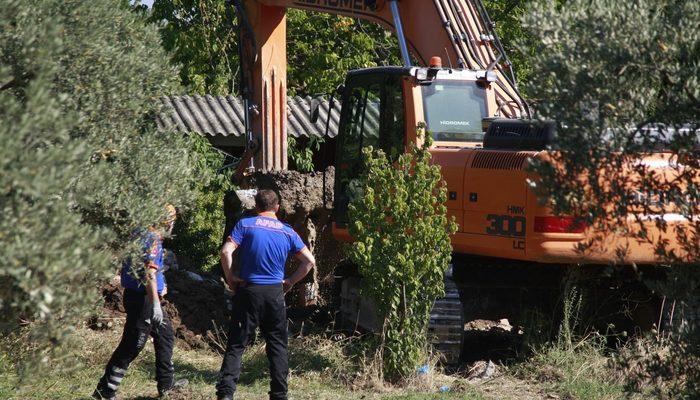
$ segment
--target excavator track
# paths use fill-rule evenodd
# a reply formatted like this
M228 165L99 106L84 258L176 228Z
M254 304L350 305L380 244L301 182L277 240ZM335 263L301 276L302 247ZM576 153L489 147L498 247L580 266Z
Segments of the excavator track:
M462 311L462 307L457 287L452 278L452 265L450 265L444 276L445 294L443 297L436 299L430 314L430 319L428 329L428 333L429 339L435 350L442 354L444 362L448 364L454 364L458 362L460 357L461 345L464 326Z
M435 301L431 311L428 329L428 339L438 353L442 354L442 361L448 364L454 364L459 361L463 329L462 314L462 307L457 287L452 278L452 265L446 272L444 277L445 289L445 295ZM351 277L342 279L339 302L339 316L343 327L350 332L363 331L376 331L380 330L373 304L360 295L360 277Z

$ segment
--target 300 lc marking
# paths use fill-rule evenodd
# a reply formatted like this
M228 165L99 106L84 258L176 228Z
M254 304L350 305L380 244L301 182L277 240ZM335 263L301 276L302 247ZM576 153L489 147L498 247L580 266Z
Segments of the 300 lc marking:
M524 237L526 230L526 218L522 216L500 215L492 214L488 214L487 221L491 224L486 230L486 234L493 235L515 237Z

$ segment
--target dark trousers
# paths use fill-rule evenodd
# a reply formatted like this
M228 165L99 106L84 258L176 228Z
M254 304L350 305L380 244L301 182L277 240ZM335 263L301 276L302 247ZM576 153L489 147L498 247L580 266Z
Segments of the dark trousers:
M241 362L244 349L254 337L256 327L260 327L263 336L266 342L266 351L269 363L271 381L269 394L271 400L287 400L288 357L287 352L287 323L283 289L281 284L277 285L248 285L239 289L234 297L232 317L227 346L220 373L220 380L216 387L219 398L233 395L241 372Z
M126 322L121 340L111 357L108 363L103 376L98 383L97 390L103 397L109 398L114 396L130 364L138 355L144 347L149 335L153 337L156 361L156 376L158 391L162 392L171 388L173 381L174 370L172 362L172 357L174 341L174 335L172 323L164 310L163 322L160 326L154 327L144 322L145 307L150 307L145 294L127 289L124 292L123 303L126 313Z

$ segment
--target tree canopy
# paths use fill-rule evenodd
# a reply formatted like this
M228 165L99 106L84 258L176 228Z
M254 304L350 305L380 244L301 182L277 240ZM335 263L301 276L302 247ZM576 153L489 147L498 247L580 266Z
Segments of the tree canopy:
M527 92L533 97L539 118L557 121L558 138L552 160L535 166L542 179L538 186L559 214L581 216L599 232L611 232L656 246L657 253L671 262L699 260L700 256L699 220L700 204L698 157L699 136L697 116L700 109L700 3L693 1L651 1L617 2L576 0L561 6L548 2L537 2L524 19L524 24L531 37L539 38L528 59L535 79L527 81ZM641 159L664 149L668 155L661 169ZM664 232L681 243L682 251L672 251L663 235L653 235L651 231ZM688 222L684 225L669 223L665 215L682 216Z
M189 202L191 187L195 178L193 171L194 156L187 139L178 134L157 132L153 116L157 109L155 97L180 90L177 73L160 45L157 31L130 10L126 1L119 4L109 0L22 0L5 2L0 9L0 135L2 142L0 245L4 251L0 263L0 304L3 333L18 333L20 325L29 324L35 356L45 360L56 354L67 356L63 346L77 318L84 318L87 310L97 303L97 280L115 271L120 259L134 248L132 231L155 224L165 216L165 203L183 206Z

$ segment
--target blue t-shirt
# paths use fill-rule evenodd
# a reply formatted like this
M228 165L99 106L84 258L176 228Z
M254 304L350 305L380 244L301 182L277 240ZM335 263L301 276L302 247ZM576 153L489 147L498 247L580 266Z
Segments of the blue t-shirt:
M241 268L240 278L250 283L264 285L278 284L283 281L286 261L289 254L295 254L303 250L305 246L301 238L289 225L274 218L259 215L254 217L244 218L239 221L232 231L228 239L232 241L240 248L239 253Z
M144 293L146 290L143 284L143 280L146 268L157 268L156 277L158 294L161 294L165 286L165 279L163 273L163 253L162 238L159 233L154 230L150 229L141 233L141 240L143 245L142 266L136 270L136 278L131 271L131 265L130 261L124 261L121 271L121 283L124 288Z

